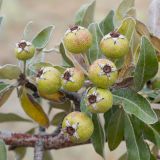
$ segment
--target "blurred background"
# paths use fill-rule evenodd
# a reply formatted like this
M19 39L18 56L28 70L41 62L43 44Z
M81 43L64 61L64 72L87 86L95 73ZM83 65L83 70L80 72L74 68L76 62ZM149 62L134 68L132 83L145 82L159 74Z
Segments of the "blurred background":
M47 48L50 48L58 43L61 39L68 26L73 23L75 13L83 3L84 4L91 1L87 0L39 0L4 0L0 11L4 18L2 25L0 29L0 65L8 63L17 63L13 50L15 46L15 43L21 40L23 31L25 26L29 21L33 21L33 25L31 27L32 32L30 34L31 38L39 31L46 26L52 24L56 26L53 36ZM55 160L89 160L87 159L100 160L101 158L94 151L93 147L90 145L84 145L86 146L64 149L56 151L52 151L53 156ZM95 19L97 22L103 19L111 9L115 9L122 0L97 0L97 3L95 13ZM27 117L21 108L15 94L13 94L10 98L8 102L0 109L0 112L11 112L18 113L22 116ZM143 22L147 23L148 11L150 0L135 0L136 4L137 14L137 18ZM14 124L1 124L0 126L1 130L10 130L15 131L22 132L26 131L31 128L30 125L18 123L18 125L13 123ZM117 160L118 156L125 152L125 145L121 144L119 148L113 152L111 152L106 148L106 155L109 160ZM53 63L57 64L61 62L60 56L55 54L50 54L46 57ZM33 159L31 152L33 153L32 149L29 148L27 156L22 160L29 160ZM8 159L13 160L15 155L10 151Z

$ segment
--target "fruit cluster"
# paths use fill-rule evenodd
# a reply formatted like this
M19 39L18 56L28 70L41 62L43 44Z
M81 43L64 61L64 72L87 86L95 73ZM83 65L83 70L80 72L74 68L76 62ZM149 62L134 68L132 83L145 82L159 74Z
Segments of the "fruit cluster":
M41 68L37 75L36 82L38 91L40 96L46 98L58 92L62 88L67 91L72 92L76 92L80 90L84 85L86 79L90 80L94 87L87 88L85 92L85 100L86 106L89 111L93 113L104 113L111 108L113 103L113 99L112 94L109 89L116 81L118 76L118 72L115 64L111 60L125 56L129 51L129 43L126 37L115 31L113 31L103 37L100 43L100 47L106 58L98 59L91 64L88 69L88 77L86 77L79 67L75 67L66 69L63 74L53 67L45 67ZM87 141L91 136L94 130L94 126L92 120L85 113L79 112L72 112L65 117L62 124L62 131L72 142L77 143L81 143ZM63 40L65 48L72 54L84 54L91 47L92 43L92 36L88 29L80 26L75 26L68 29L65 34ZM26 61L28 59L34 56L34 52L35 50L32 44L28 42L22 41L17 44L16 53L16 57L20 60Z

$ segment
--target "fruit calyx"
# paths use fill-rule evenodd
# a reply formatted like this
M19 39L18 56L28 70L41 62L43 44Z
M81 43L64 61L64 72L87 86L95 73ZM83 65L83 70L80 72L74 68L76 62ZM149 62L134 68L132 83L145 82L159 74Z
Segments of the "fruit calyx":
M103 68L103 72L107 74L111 73L112 71L112 70L111 66L110 66L106 64Z
M109 77L111 76L109 75L113 72L117 71L118 70L114 67L108 64L98 64L101 69L100 73L99 74L100 76L105 75Z
M95 91L91 94L87 95L87 106L92 105L95 110L97 109L97 103L103 100L104 98L100 96L97 92L98 91ZM89 88L89 90L90 90L90 89ZM88 90L88 92L89 92L89 91Z
M36 77L39 78L40 78L43 73L43 69L40 69L37 74Z
M96 103L97 102L97 98L96 95L89 95L88 98L89 103L92 104Z
M74 82L73 76L73 72L69 69L67 69L62 76L62 77L65 81L65 83L70 82L68 81Z
M71 26L69 27L71 32L75 30L78 30L79 26L77 25L73 25L75 26Z
M24 50L27 51L29 51L29 48L27 48L33 44L29 42L24 40L21 40L20 42L16 44L17 49L18 47L18 52L20 52Z
M76 123L71 125L69 120L67 118L66 123L66 128L64 128L64 132L68 134L69 136L73 136L78 139L79 139L79 136L77 132L79 124L80 123ZM63 132L63 131L62 130L62 132Z
M70 72L68 71L66 71L63 76L63 77L66 81L70 81L70 80L72 76Z
M117 38L121 35L117 32L114 31L110 33L110 36L113 38Z

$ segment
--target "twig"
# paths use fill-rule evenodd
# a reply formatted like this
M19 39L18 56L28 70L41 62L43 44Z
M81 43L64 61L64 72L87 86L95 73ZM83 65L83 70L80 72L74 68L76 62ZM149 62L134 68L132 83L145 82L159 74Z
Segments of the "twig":
M39 139L35 144L34 153L34 160L43 160L44 150L44 146L43 141Z
M10 145L16 147L14 148L21 147L35 147L39 141L43 142L44 150L59 149L73 146L80 145L82 144L79 144L73 144L67 137L62 134L61 133L56 136L45 134L47 135L33 135L21 133L14 133L4 132L0 132L0 139L2 139L5 143L6 145ZM83 144L87 144L91 142L89 141L85 143L83 143Z

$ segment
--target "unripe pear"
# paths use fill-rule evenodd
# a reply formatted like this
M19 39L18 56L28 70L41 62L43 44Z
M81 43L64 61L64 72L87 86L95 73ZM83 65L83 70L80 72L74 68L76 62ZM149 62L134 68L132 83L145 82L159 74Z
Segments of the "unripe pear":
M16 44L15 52L16 56L16 58L20 60L25 61L33 57L35 52L35 47L32 45L33 44L24 40L22 40L22 41Z
M160 62L158 63L159 65L158 71L155 77L152 82L152 89L160 89Z
M52 67L46 67L42 68L39 72L37 79L37 88L39 92L43 95L49 95L55 93L60 89L61 85L61 73L56 69Z
M89 78L93 83L94 84L98 87L103 88L107 88L114 84L116 82L118 75L117 69L115 65L112 61L105 59L97 59L97 60L93 62L93 64L89 67L88 76Z
M91 136L93 132L94 128L93 122L92 122L91 118L88 117L85 113L79 112L72 112L66 116L63 121L62 126L62 132L69 138L71 142L76 143L82 143L88 141Z
M100 43L100 47L102 51L107 58L111 58L113 59L120 58L124 56L128 53L129 53L129 43L126 37L125 36L120 34L116 32L112 32L103 37Z
M92 36L88 29L85 28L80 26L75 26L71 28L66 31L64 38L64 44L66 48L69 52L77 54L79 53L83 53L87 51L90 47L92 43Z
M76 68L67 68L64 72L62 76L62 87L66 90L71 92L75 92L77 91L83 86L85 78L83 73L80 69Z
M89 111L93 113L104 113L110 109L112 107L113 103L113 98L112 94L109 90L105 89L103 89L94 87L89 89L85 99L86 105Z
M152 83L152 89L160 89L160 78L155 78Z

